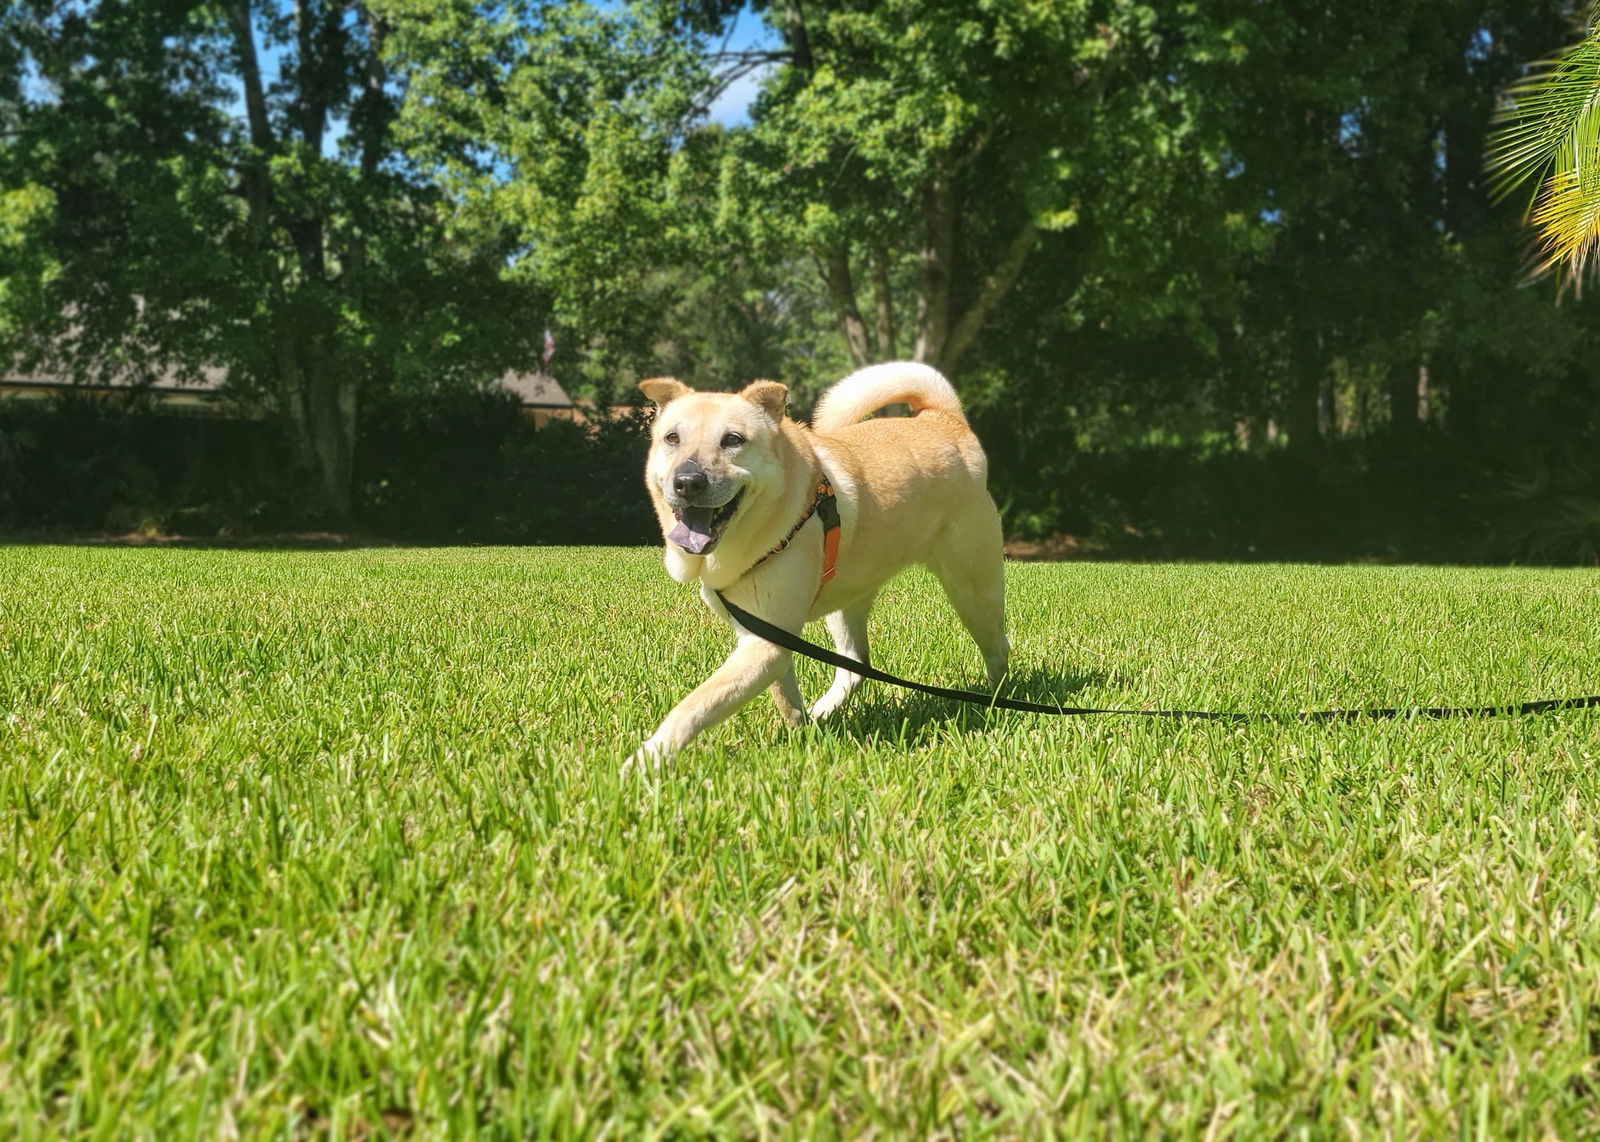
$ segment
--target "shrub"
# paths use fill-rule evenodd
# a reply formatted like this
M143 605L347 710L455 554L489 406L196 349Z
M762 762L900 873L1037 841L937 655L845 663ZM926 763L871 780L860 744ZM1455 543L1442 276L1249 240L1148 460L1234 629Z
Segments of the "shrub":
M655 524L639 480L646 448L646 418L637 412L579 423L557 419L536 430L511 395L488 393L403 399L375 408L366 416L358 449L357 516L364 526L385 535L429 541L539 543L639 543L651 540Z
M175 414L161 410L140 393L104 395L69 392L46 401L13 398L0 402L0 525L15 530L117 531L181 529L210 535L223 528L243 532L280 530L301 524L296 505L306 501L297 482L282 463L278 432L261 421Z
M1506 481L1494 499L1491 529L1492 556L1521 563L1600 565L1600 465L1589 455L1576 455L1523 463Z
M646 419L635 412L579 424L558 420L537 430L511 395L491 392L406 398L374 404L365 411L357 444L353 511L355 527L396 539L430 542L637 543L652 540L656 527L639 479L646 447ZM173 414L138 393L111 395L69 392L51 400L0 400L0 526L11 531L92 533L165 532L207 537L269 534L317 526L322 522L306 514L307 488L286 463L282 432L273 421Z

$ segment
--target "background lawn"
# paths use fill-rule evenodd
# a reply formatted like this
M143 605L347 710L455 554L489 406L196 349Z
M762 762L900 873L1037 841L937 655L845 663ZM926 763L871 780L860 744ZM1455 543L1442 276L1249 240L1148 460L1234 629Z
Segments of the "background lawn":
M1072 1135L1568 1137L1600 1131L1600 914L1597 909L1600 713L1470 722L1252 726L994 716L870 686L837 725L787 732L765 698L702 740L657 779L620 781L619 763L726 651L728 637L646 549L495 549L264 553L0 547L0 1130L22 1136L581 1135ZM1600 572L1350 567L1011 565L1017 693L1072 702L1244 709L1487 702L1600 691ZM980 680L980 661L928 576L914 572L889 589L872 625L877 660L888 669L958 685ZM812 697L827 671L802 669Z

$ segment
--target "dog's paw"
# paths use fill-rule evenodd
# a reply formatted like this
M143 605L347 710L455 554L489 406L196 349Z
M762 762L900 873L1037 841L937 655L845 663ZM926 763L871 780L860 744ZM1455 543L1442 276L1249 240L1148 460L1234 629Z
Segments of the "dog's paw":
M849 692L839 693L830 690L809 708L808 714L811 721L820 722L827 720L841 708L849 698Z
M648 775L658 772L666 762L670 760L673 752L670 748L653 740L647 741L623 762L620 773L624 777Z

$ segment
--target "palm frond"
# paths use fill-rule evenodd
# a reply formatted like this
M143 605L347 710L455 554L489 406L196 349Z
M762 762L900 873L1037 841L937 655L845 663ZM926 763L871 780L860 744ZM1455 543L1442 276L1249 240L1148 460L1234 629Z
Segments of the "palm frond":
M1525 184L1533 187L1525 213L1537 236L1531 271L1534 277L1557 271L1578 288L1591 267L1600 267L1600 5L1592 9L1587 37L1560 55L1532 65L1525 75L1506 89L1487 144L1486 155L1490 194L1498 202Z
M1556 58L1533 64L1528 74L1507 88L1489 140L1487 162L1491 175L1491 195L1500 200L1525 181L1541 179L1557 161L1564 149L1571 149L1577 132L1587 125L1592 129L1594 110L1600 106L1600 36L1591 36Z
M1585 180L1569 170L1550 175L1541 188L1529 221L1538 230L1539 260L1533 271L1537 276L1564 266L1575 279L1580 279L1600 252L1600 194L1591 179Z

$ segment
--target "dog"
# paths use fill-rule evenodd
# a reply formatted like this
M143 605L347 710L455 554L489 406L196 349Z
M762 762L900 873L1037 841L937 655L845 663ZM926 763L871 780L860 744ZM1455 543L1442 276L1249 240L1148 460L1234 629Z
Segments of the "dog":
M756 381L737 393L699 392L672 378L647 379L638 386L657 408L644 478L665 538L665 570L680 583L698 582L705 604L735 627L737 646L721 666L675 706L624 767L662 763L702 731L721 722L766 687L787 724L800 725L807 717L790 653L746 631L729 617L715 595L796 634L808 621L822 617L840 654L867 664L867 618L879 589L901 569L918 562L932 570L982 654L991 688L999 686L1008 665L1001 522L986 485L987 460L950 383L936 370L921 363L899 362L865 367L832 386L817 405L811 429L786 416L788 389L777 381ZM841 668L808 715L818 721L838 712L864 679ZM909 404L911 417L867 418L893 404Z

